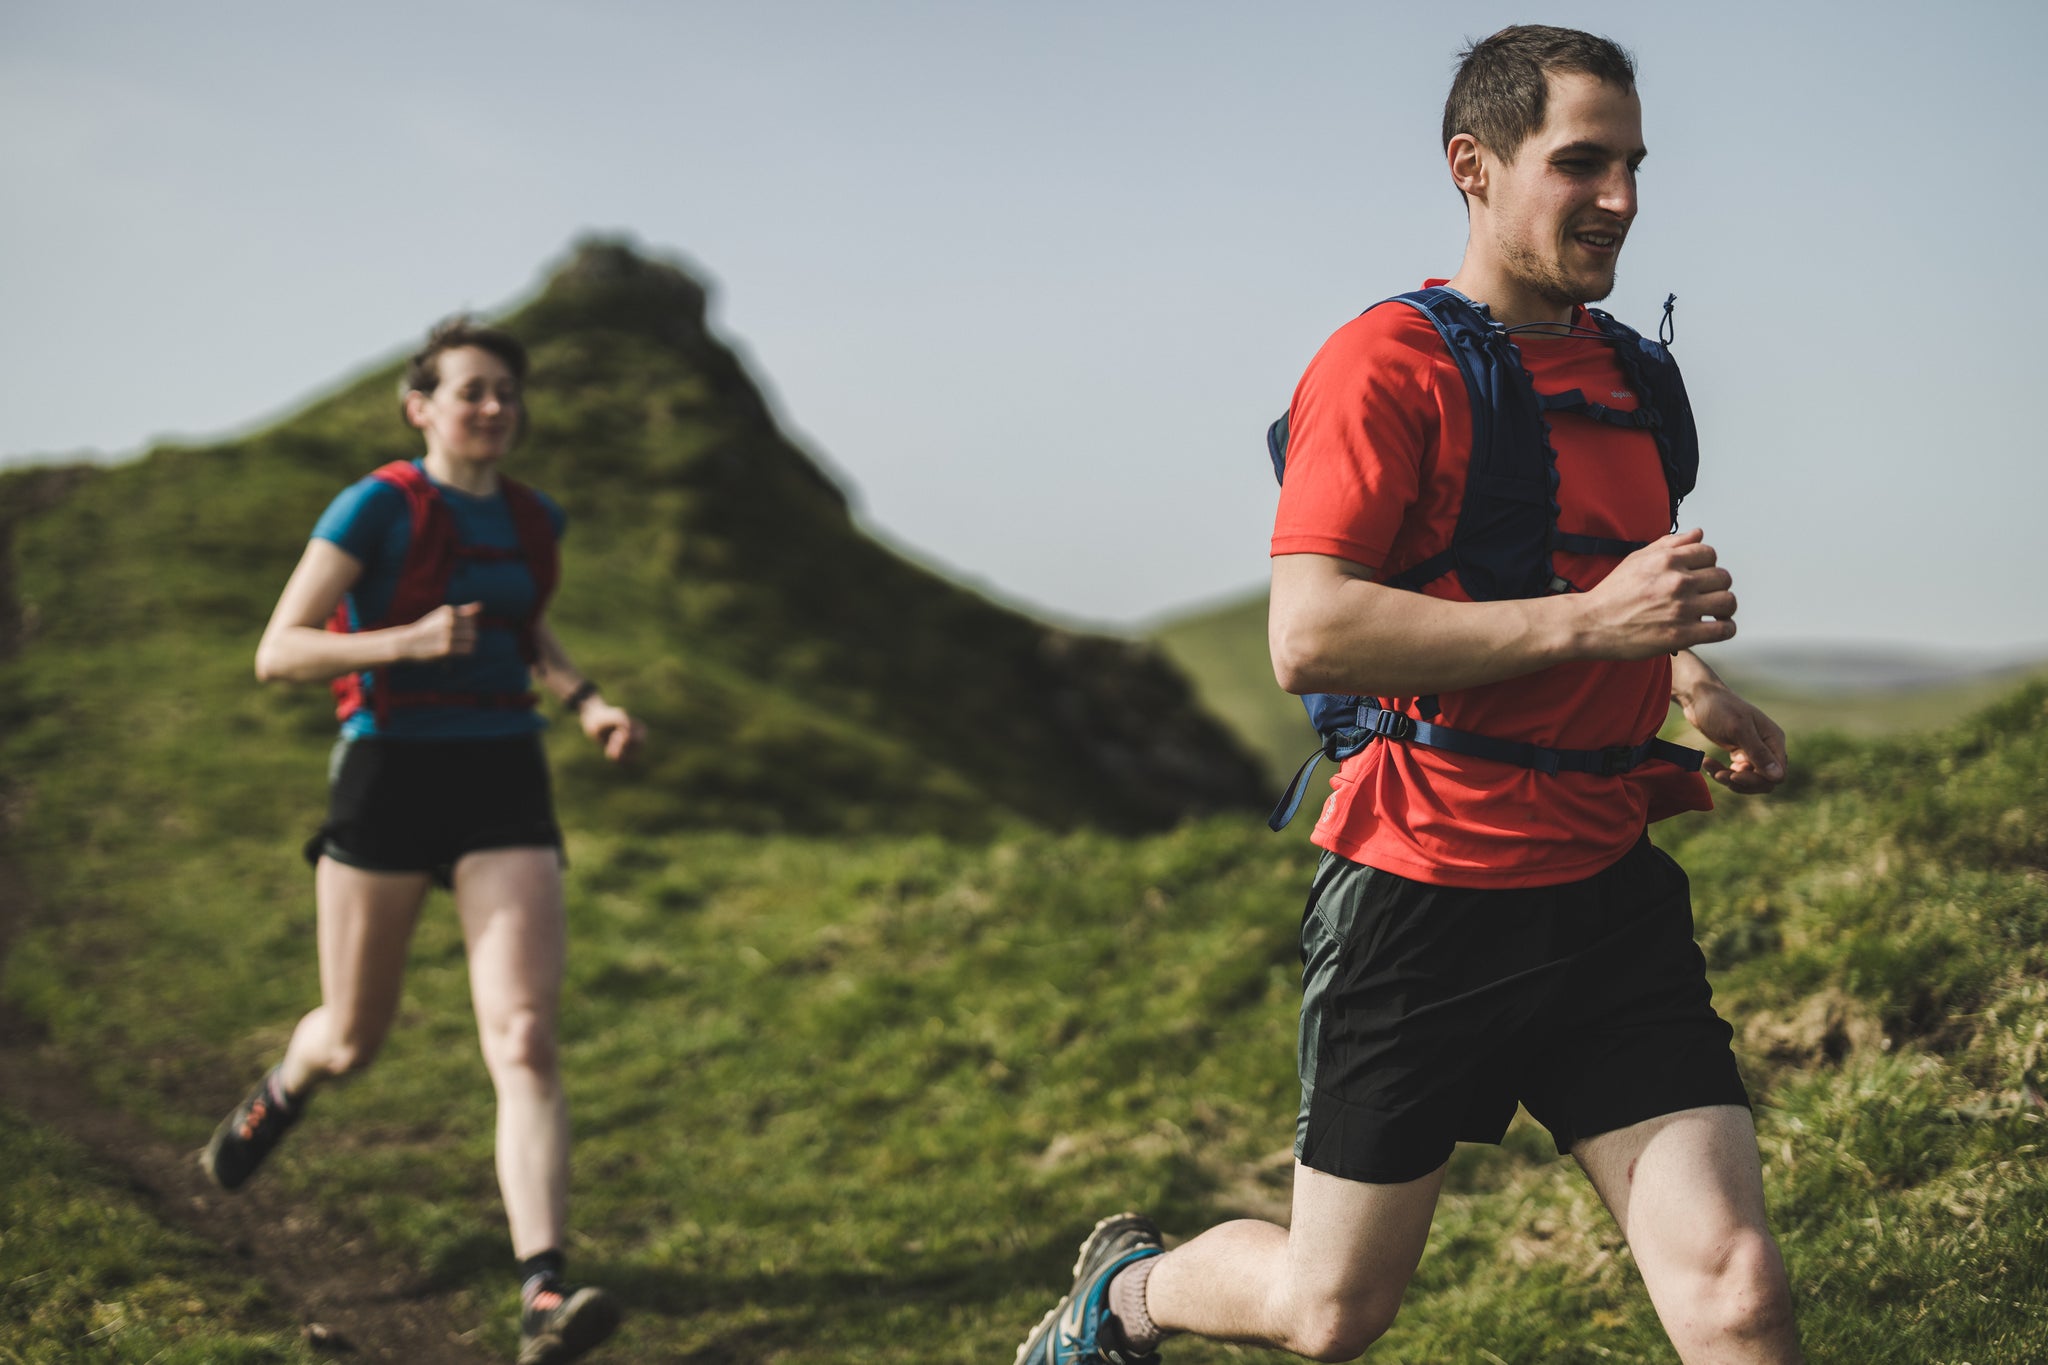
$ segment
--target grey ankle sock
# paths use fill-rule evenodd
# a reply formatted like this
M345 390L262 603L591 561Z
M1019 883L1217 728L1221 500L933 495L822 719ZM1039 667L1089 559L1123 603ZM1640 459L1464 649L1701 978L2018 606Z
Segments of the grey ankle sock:
M1159 1258L1151 1255L1130 1265L1113 1276L1108 1289L1108 1306L1131 1350L1142 1355L1152 1352L1166 1335L1153 1322L1148 1311L1146 1290L1150 1275Z

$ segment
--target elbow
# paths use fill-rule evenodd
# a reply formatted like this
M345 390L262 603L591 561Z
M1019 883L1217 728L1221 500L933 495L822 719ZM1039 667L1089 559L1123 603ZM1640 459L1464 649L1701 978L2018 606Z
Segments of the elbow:
M1282 691L1294 695L1303 695L1317 690L1306 671L1291 659L1283 659L1276 655L1272 661L1275 680Z
M271 641L267 637L258 647L254 660L254 672L256 680L260 683L269 683L285 680L285 675L277 651Z
M1327 690L1323 683L1325 670L1315 640L1299 629L1289 629L1276 627L1269 636L1269 653L1275 680L1283 691L1297 695Z

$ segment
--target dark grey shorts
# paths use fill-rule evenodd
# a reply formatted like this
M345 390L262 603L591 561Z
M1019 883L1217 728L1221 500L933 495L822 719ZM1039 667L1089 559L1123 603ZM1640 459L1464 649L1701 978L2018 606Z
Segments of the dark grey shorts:
M1298 1056L1302 1093L1295 1154L1305 1165L1346 1179L1395 1184L1424 1176L1447 1160L1456 1141L1499 1142L1520 1103L1548 1129L1561 1152L1584 1138L1686 1108L1749 1103L1731 1052L1732 1030L1714 1011L1703 957L1694 941L1688 882L1681 868L1647 839L1593 878L1552 887L1485 890L1430 886L1324 853L1303 918L1304 995Z

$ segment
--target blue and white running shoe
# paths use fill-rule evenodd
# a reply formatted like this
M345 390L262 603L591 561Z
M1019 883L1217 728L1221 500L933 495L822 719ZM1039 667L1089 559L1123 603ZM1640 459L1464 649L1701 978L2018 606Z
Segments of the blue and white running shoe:
M1163 1253L1161 1232L1153 1221L1139 1214L1125 1213L1100 1220L1080 1247L1072 1290L1050 1310L1016 1352L1015 1365L1157 1365L1157 1352L1140 1355L1129 1350L1110 1316L1107 1286L1118 1271L1137 1261Z

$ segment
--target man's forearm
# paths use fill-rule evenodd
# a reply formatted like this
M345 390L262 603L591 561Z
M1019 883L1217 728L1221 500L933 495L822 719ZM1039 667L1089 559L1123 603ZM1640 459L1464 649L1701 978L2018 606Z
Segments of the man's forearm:
M1276 563L1276 588L1268 626L1276 679L1286 691L1408 696L1450 692L1532 673L1579 656L1572 606L1563 597L1476 603L1448 601L1348 577L1330 579L1313 592L1289 594L1280 584L1284 573Z
M1733 637L1735 601L1728 576L1697 530L1670 534L1631 554L1586 592L1474 603L1445 600L1376 583L1372 567L1315 553L1276 556L1269 612L1269 644L1276 677L1286 691L1412 696L1454 691L1526 675L1569 661L1643 659ZM1714 677L1695 657L1685 668L1687 690Z

